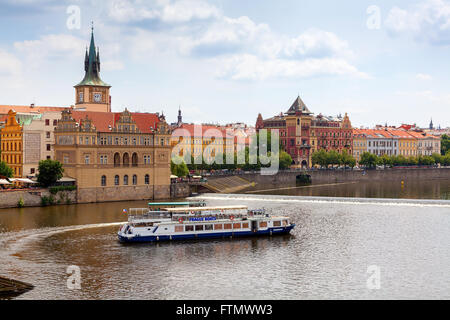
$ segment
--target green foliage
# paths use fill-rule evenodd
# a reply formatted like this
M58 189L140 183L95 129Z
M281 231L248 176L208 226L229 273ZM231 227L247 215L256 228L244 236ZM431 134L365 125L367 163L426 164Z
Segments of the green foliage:
M25 204L23 198L21 197L18 202L17 206L19 207L17 208L23 208Z
M293 161L291 156L287 153L283 151L279 153L279 168L283 170L286 169L287 169L291 166Z
M48 187L55 184L58 180L62 178L64 170L61 163L59 161L49 160L44 160L39 162L39 172L37 176L37 179L40 184L45 187Z
M55 199L53 195L49 195L51 196L46 197L48 196L42 196L41 199L41 205L44 206L54 205L55 203Z
M379 160L377 155L369 153L370 152L364 152L361 156L361 158L359 162L362 165L368 168L375 168Z
M312 161L313 165L318 165L321 167L329 167L330 165L334 166L339 165L344 165L345 167L349 167L353 168L356 164L356 159L346 151L340 153L335 150L327 151L322 149L312 154Z
M12 168L9 167L6 162L0 161L0 175L5 176L7 178L12 178L13 176L13 172Z
M444 134L444 135L441 136L441 155L446 155L449 151L450 153L450 136Z
M183 159L179 158L178 157L175 162L173 160L171 162L171 172L172 174L177 176L178 177L185 177L189 174L189 170L186 164ZM174 163L176 162L180 162L182 163L178 164Z
M75 186L52 186L54 187L50 187L49 190L51 194L55 195L59 192L68 191L73 191L77 189L77 187Z

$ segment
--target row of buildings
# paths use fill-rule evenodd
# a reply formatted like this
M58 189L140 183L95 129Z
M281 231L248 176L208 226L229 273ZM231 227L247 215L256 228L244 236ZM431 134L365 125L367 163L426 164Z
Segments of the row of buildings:
M299 96L285 113L281 113L271 118L265 119L259 113L256 123L256 131L266 129L270 131L277 130L280 135L280 142L285 151L290 154L293 160L293 165L299 167L312 167L312 155L317 151L322 150L329 151L334 150L340 153L346 152L359 161L363 153L368 152L380 156L385 155L401 155L407 157L411 156L428 155L441 152L441 141L431 123L429 130L424 130L412 125L403 125L398 128L386 126L377 126L373 129L359 129L353 128L348 115L332 117L320 114L316 116L312 113Z
M332 117L313 113L298 96L286 112L265 120L259 113L255 128L239 123L224 125L211 124L199 125L183 123L180 109L177 123L169 125L161 113L135 113L126 109L122 112L111 112L111 86L103 81L100 76L101 65L99 52L96 48L92 30L90 46L85 55L83 80L75 86L75 101L71 107L17 106L0 106L0 136L1 160L7 163L13 170L15 177L36 177L39 161L49 159L58 160L63 164L65 176L77 182L80 202L89 202L115 200L168 198L170 194L170 161L173 148L178 147L182 156L188 152L195 158L206 155L209 163L218 153L233 152L251 145L256 133L262 129L279 130L281 147L292 156L294 167L312 167L312 154L320 150L347 152L359 160L362 153L369 152L379 155L402 155L406 156L429 155L440 152L440 140L437 136L437 131L431 127L429 131L421 130L413 126L403 126L399 128L379 126L373 129L354 129L348 115Z
M0 134L1 160L6 162L12 169L16 178L36 176L40 160L52 159L62 163L65 177L76 181L78 188L78 202L110 201L115 200L162 199L170 197L170 159L171 148L170 144L171 130L163 115L158 113L134 113L126 109L122 112L111 112L110 86L100 79L101 62L99 53L96 48L92 31L90 47L86 52L84 67L85 75L82 81L75 86L75 104L68 108L58 107L20 106L0 106Z

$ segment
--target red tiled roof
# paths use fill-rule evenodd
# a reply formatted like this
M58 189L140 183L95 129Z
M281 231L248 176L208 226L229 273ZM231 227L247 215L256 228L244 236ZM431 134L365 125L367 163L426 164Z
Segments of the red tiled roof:
M94 112L88 111L72 111L72 117L78 122L87 118L91 119L98 132L110 132L109 127L114 128L117 121L119 121L121 113ZM159 119L157 115L152 113L131 113L132 118L135 122L139 130L143 133L152 133L151 128L157 128L157 124L159 123Z
M17 111L15 112L24 113L34 113L55 112L60 112L68 108L62 107L58 107L38 106L33 107L29 106L24 106L4 105L0 105L0 114L7 114L11 109Z
M217 129L224 138L227 134L227 132L226 128L218 126L205 125L191 124L182 124L181 127L176 129L175 133L180 129L184 129L188 131L191 137L195 137L198 132L201 132L202 137L212 137L217 135ZM227 137L232 138L232 135Z

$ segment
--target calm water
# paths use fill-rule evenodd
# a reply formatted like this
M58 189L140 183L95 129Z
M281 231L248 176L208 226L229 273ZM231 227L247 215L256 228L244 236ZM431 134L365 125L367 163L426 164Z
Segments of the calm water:
M372 298L377 299L450 298L450 201L390 200L343 198L305 198L296 196L247 194L243 195L203 195L209 205L222 205L245 204L252 208L264 207L273 214L288 214L297 225L291 236L140 245L122 245L116 241L117 224L127 219L122 213L123 208L146 206L144 202L127 202L39 208L0 210L0 274L32 283L36 288L18 299L309 299ZM73 291L67 289L66 267L77 264L81 269L82 289ZM368 266L379 266L381 273L381 286L379 290L367 289ZM441 189L448 195L448 184L443 183ZM340 190L335 193L346 194Z
M450 180L440 180L428 181L412 180L405 182L403 186L400 182L380 182L376 181L372 182L352 182L333 184L315 184L307 186L285 185L281 186L277 185L259 185L244 191L251 194L271 194L301 196L319 196L342 197L380 198L418 199L435 199L450 200Z

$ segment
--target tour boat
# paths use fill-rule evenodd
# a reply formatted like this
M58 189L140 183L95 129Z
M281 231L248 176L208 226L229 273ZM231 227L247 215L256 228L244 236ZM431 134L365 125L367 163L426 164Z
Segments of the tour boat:
M119 241L127 243L134 242L153 242L179 240L223 238L250 236L289 234L295 226L288 217L268 215L264 210L250 210L245 206L222 206L216 207L198 206L194 207L186 203L175 205L171 204L154 212L152 208L138 209L130 209L127 223L120 227L118 234Z

